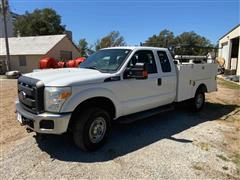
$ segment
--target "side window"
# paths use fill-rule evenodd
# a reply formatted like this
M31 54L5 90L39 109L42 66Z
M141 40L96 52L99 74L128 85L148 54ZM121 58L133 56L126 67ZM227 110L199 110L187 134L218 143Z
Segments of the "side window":
M19 55L19 66L26 66L26 56L25 55L21 55L20 57Z
M162 70L162 72L171 72L171 66L167 55L165 51L158 51L158 55L160 62Z
M133 66L137 63L146 63L147 69L149 74L152 74L157 73L157 69L156 64L154 57L153 52L149 50L141 50L143 51L138 51L134 54L129 63L130 68L132 66Z

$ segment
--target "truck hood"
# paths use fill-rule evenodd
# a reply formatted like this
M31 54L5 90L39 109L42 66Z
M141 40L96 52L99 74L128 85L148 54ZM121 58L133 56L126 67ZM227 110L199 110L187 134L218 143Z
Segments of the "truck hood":
M96 70L81 68L64 68L60 69L55 69L41 70L26 74L23 75L29 77L43 81L44 85L47 86L71 86L83 84L98 83L102 82L107 78L111 77L113 75L109 73L102 73Z

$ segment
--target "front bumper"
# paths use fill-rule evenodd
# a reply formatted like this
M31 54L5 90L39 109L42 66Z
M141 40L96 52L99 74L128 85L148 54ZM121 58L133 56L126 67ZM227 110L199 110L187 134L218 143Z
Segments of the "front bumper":
M71 117L71 113L57 114L50 113L34 114L31 113L22 108L19 102L17 100L16 105L16 111L21 115L23 122L22 120L22 125L26 125L28 127L27 128L39 133L50 134L61 134L67 131L68 125ZM50 121L50 126L45 124L49 123Z

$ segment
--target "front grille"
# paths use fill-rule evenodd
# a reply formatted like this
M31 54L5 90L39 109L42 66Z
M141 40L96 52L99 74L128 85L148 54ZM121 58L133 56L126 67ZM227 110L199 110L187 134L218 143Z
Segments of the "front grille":
M33 113L36 114L42 113L44 110L44 86L43 82L37 79L32 78L24 76L21 76L18 80L18 95L19 101L21 105L24 109Z

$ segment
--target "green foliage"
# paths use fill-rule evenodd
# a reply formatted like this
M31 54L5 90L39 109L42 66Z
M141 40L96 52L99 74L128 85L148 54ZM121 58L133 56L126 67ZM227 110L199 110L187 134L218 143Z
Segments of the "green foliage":
M98 50L102 48L112 47L119 46L124 46L125 44L125 42L123 36L122 37L118 31L113 31L111 32L106 36L102 38L103 39L97 41L95 45L95 49Z
M46 8L44 9L37 9L35 10L31 13L27 12L23 15L16 18L14 22L14 33L16 36L19 32L21 36L28 36L47 35L51 35L60 34L64 33L65 29L65 26L61 25L61 18L56 12L56 11L50 8Z
M88 44L85 38L81 39L79 41L78 47L80 50L80 56L86 57L87 56L86 52L88 49Z
M192 31L190 32L185 32L175 37L173 32L170 31L166 29L165 29L158 34L160 35L154 35L150 37L145 41L144 45L146 46L161 47L165 47L167 48L172 47L176 47L180 44L181 48L175 48L175 54L194 55L206 55L213 46L207 38L203 37ZM210 47L208 48L201 48L203 47Z
M160 35L154 35L151 37L149 37L149 39L145 41L144 45L146 46L159 47L170 47L175 45L175 41L174 37L175 39L173 32L170 31L166 29L165 29L158 34Z
M185 32L181 34L175 38L175 43L179 45L185 45L186 47L178 49L175 50L175 53L178 54L196 55L206 55L209 51L209 49L207 48L197 48L200 47L208 47L212 48L213 46L210 42L209 40L204 37L199 35L196 33L192 31L190 32Z

